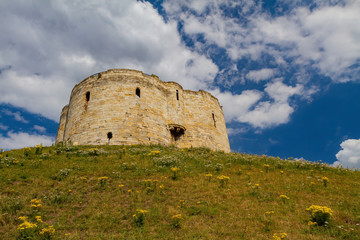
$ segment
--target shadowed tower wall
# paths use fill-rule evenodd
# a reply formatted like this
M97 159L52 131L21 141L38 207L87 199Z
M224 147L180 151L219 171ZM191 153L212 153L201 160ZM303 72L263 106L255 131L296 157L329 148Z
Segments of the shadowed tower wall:
M174 82L163 82L155 75L148 75L136 70L120 69L113 69L88 77L74 87L71 94L69 104L62 109L56 142L90 145L111 144L111 145L148 144L174 145L178 147L207 147L213 150L230 151L230 149L223 112L218 100L209 93L201 90L197 92L185 90L178 84Z

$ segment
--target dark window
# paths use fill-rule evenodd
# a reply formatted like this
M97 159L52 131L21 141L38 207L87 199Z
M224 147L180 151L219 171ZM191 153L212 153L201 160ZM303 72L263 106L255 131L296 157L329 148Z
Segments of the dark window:
M112 132L108 132L107 134L107 138L110 139L113 137Z
M182 135L184 135L185 131L184 133L184 129L180 128L176 128L178 127L171 129L170 128L170 132L172 136L175 141L179 140Z
M90 99L90 92L88 92L90 91L86 92L85 97L86 95L86 101L88 102Z
M136 95L139 99L140 97L140 89L138 88L136 88Z
M176 90L176 97L178 101L179 99L179 97L178 90Z
M216 122L214 113L212 113L213 123L214 123L214 127L216 127Z
M108 142L108 146L110 143L110 141L112 137L113 137L112 132L108 132L107 134Z

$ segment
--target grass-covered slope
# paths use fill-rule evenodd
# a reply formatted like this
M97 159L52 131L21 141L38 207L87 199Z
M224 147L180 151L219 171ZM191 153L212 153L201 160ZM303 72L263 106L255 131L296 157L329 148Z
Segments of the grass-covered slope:
M282 239L355 239L360 239L360 171L331 168L321 163L312 164L300 161L283 160L272 157L238 154L226 154L205 149L181 149L156 146L103 146L95 148L87 146L75 147L51 147L14 150L1 153L0 162L0 239L7 239L102 239ZM311 219L310 212L306 210L312 205L325 206L323 226L310 225L319 220ZM325 212L331 210L333 215L328 220Z

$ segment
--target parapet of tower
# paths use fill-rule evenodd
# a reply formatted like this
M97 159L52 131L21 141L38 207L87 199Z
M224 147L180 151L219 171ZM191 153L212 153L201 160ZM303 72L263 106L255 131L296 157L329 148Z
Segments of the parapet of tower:
M84 145L97 145L108 144L115 145L148 144L174 145L181 148L196 147L207 147L213 150L229 152L230 148L222 108L216 98L206 91L201 90L197 91L183 90L182 86L174 82L162 82L157 76L144 74L140 71L125 69L112 69L105 72L95 74L85 79L74 87L71 94L69 104L63 108L56 138L56 143L68 143Z

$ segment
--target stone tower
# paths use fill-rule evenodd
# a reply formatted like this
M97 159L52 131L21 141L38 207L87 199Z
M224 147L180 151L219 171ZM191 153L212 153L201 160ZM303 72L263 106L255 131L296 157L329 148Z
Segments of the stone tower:
M85 79L74 87L71 94L69 104L64 107L62 111L56 139L56 143L69 143L87 145L112 144L110 145L150 144L174 145L181 148L192 147L207 147L213 150L229 152L230 148L222 109L217 99L209 93L201 90L197 92L183 89L180 85L174 82L162 82L157 76L144 74L140 71L125 69L114 69L93 75Z

